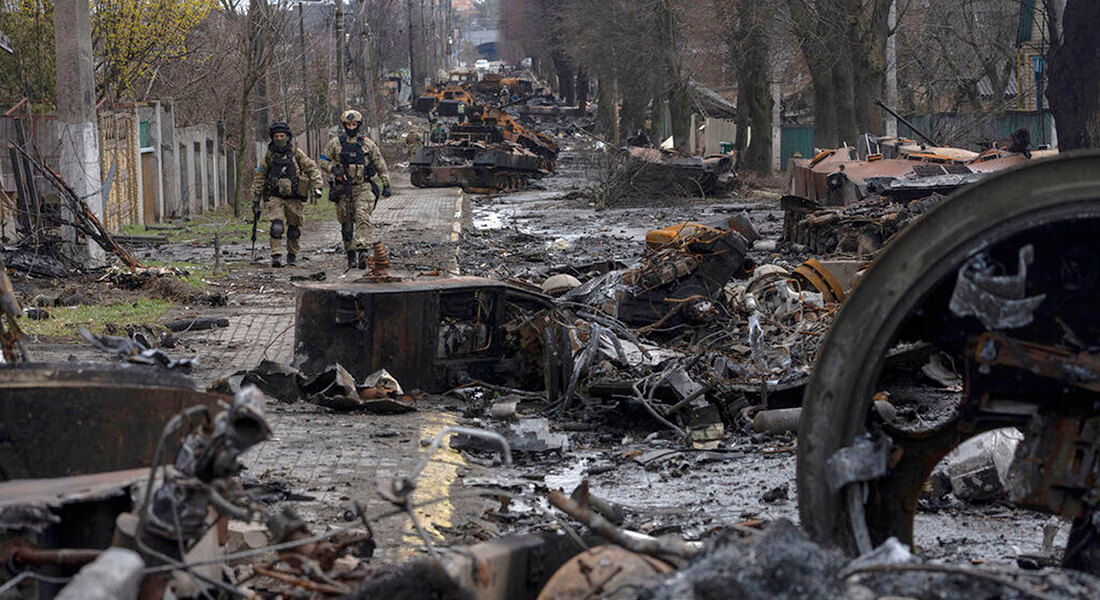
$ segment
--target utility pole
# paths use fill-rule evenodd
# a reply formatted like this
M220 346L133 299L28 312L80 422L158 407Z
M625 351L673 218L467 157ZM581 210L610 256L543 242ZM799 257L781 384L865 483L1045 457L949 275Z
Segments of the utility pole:
M359 26L362 48L362 64L361 93L365 102L367 115L366 120L368 134L374 141L379 142L377 95L377 83L376 79L377 69L373 59L373 36L371 31L367 14L367 0L360 0L361 6L358 12L359 18Z
M411 87L411 99L414 104L418 95L418 86L416 64L414 34L413 0L406 0L407 12L407 20L408 18L407 28L409 51L409 63Z
M57 92L58 127L60 136L59 155L60 174L99 220L103 221L105 200L100 192L102 187L93 67L89 2L85 0L71 0L54 4L54 16L56 64ZM92 240L87 239L88 265L102 266L106 263L104 250ZM76 242L76 232L70 225L63 229L63 237L70 242ZM77 217L66 210L66 217L75 223Z
M306 139L306 153L312 156L317 156L313 154L312 137L309 119L310 115L309 102L309 96L310 92L307 65L306 46L304 32L304 11L302 3L298 2L299 22L299 27L301 47L301 58L304 120L304 124Z
M346 79L346 71L344 62L344 58L346 43L344 32L344 17L343 4L344 0L336 0L335 18L336 48L337 90L337 99L336 124L339 125L341 116L347 106Z
M886 40L886 70L885 93L885 104L893 110L897 111L898 84L897 79L897 55L896 46L897 6L896 0L891 0L888 15L887 25L888 29L888 36ZM897 137L897 119L889 111L885 111L884 122L884 132L887 137Z
M445 50L447 58L446 63L447 68L449 69L455 66L453 59L452 41L453 27L452 22L453 0L446 0L445 42Z

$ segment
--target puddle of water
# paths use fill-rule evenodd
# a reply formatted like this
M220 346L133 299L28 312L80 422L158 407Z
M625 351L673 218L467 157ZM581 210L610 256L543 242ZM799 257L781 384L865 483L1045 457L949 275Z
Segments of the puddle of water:
M499 230L504 228L504 216L500 212L480 210L475 210L472 212L473 218L473 222L475 229L482 230Z
M571 462L562 470L545 474L544 482L550 490L562 489L566 494L571 494L585 476L589 465L592 460L598 457L598 453L591 451L573 451L571 456L576 458L575 462Z

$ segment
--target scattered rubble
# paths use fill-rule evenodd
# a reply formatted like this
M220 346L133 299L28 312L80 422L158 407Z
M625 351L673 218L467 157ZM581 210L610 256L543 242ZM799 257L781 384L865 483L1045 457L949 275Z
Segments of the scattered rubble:
M1089 449L1096 423L1003 405L1015 428L972 438L948 453L927 482L912 462L944 455L906 453L914 427L996 407L1007 368L1095 392L1094 358L1076 336L1091 330L1061 323L1052 345L1008 337L1008 332L1044 322L1050 304L1082 300L1036 289L1037 273L1060 273L1073 293L1092 285L1078 262L1052 262L1040 243L972 252L937 293L958 337L979 326L992 331L935 345L891 337L880 363L854 361L851 367L883 372L882 383L854 404L824 415L801 403L828 334L872 276L868 269L894 238L945 203L940 194L1028 157L998 151L980 156L880 139L879 157L861 161L839 149L796 163L790 192L776 207L785 210L782 241L759 232L760 216L731 208L717 217L668 218L629 241L596 240L564 231L540 237L515 229L482 252L518 254L538 267L494 279L469 277L325 283L325 271L287 277L299 286L292 365L269 360L220 379L202 393L179 374L195 363L163 352L176 340L151 326L132 326L125 337L82 332L89 343L143 370L101 375L102 366L0 369L13 398L0 408L0 479L35 478L1 484L0 555L14 572L0 590L69 584L59 597L92 597L88 587L142 587L143 597L256 596L264 597L647 598L1071 598L1100 596L1100 579L1060 568L1059 521L1045 524L1040 551L988 557L1038 572L937 563L882 532L890 500L912 514L989 509L1017 497L1082 520L1092 508L1092 471L1048 469L1056 449ZM461 118L444 141L408 150L414 185L458 185L475 192L519 189L559 168L558 143L584 108L545 106L536 100L538 83L520 77L473 80L468 75L418 98L418 104ZM395 469L392 454L376 457L387 468L362 476L378 489L373 506L344 482L292 486L276 468L243 473L243 454L276 434L266 417L264 395L279 402L280 418L332 419L351 433L323 440L339 452L357 452L347 440L377 440L419 461L414 469ZM606 152L615 169L598 187L552 198L607 207L618 183L666 200L725 194L736 184L734 155L683 158L651 147ZM854 540L858 559L817 543L785 517L810 504L818 490L791 486L792 457L821 442L795 436L810 423L864 427L821 460L818 486L846 502L826 525L844 527L867 504L870 530ZM23 359L18 320L83 301L70 293L41 293L23 308L0 278L0 334L6 363ZM128 265L106 271L101 283L174 295L182 271L133 263L110 236L94 236ZM378 520L402 519L402 551L428 555L396 565L376 554ZM467 494L484 500L480 518L462 523L450 505L434 514L421 509ZM179 334L229 326L226 317L193 316L163 324ZM919 473L921 493L905 498L877 486L896 473ZM68 270L62 261L29 262L25 248L3 253L24 272ZM30 382L81 398L58 409L20 387ZM341 506L345 527L296 510L303 502ZM681 488L664 506L636 504L659 485ZM487 106L506 87L526 99L513 111ZM638 488L625 498L596 487L598 477ZM410 119L382 132L390 142L424 124ZM65 548L77 523L88 523L87 547ZM109 517L96 520L71 512L78 503L94 504ZM958 405L974 383L990 386L974 405ZM227 294L187 296L193 304L225 305ZM435 422L402 422L429 405ZM79 428L55 437L52 430L72 423L77 405ZM517 120L520 113L544 123L539 132ZM748 501L731 501L715 476ZM1073 465L1092 465L1084 450Z

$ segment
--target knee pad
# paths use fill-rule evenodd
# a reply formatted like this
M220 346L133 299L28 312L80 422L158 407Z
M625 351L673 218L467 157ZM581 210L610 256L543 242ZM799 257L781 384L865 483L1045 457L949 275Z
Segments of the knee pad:
M341 226L341 230L342 240L346 242L350 242L353 238L354 232L354 225L351 223L342 223Z
M284 231L284 225L283 220L277 219L272 221L270 232L271 237L277 239L281 239L283 235Z
M287 238L291 240L296 240L300 238L300 230L299 226L295 225L289 225L287 228Z

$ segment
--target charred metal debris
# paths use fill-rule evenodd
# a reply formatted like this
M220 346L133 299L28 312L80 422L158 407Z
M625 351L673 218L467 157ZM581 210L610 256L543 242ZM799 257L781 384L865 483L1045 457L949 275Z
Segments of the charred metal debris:
M829 151L795 166L784 231L788 249L814 251L760 259L761 238L744 214L709 222L682 222L647 233L645 254L628 265L612 261L533 282L469 277L355 284L301 283L298 293L293 366L266 361L199 391L182 373L188 366L136 339L84 334L89 343L125 359L125 365L10 365L0 371L0 555L6 569L0 596L36 598L289 597L328 598L878 598L882 597L1075 598L1100 596L1097 519L1100 432L1091 395L1100 389L1093 299L1097 286L1094 209L1078 205L1100 197L1063 198L1043 183L1094 185L1097 156L1070 157L986 180L947 199L941 196L997 167L1032 159L998 152L976 156L878 139L879 151L861 162L845 151ZM713 461L736 455L724 443L728 429L769 433L790 453L800 436L797 497L805 532L785 519L750 518L712 526L704 543L629 529L621 505L592 493L586 478L570 492L503 485L475 492L503 503L525 501L550 525L469 545L443 547L427 533L415 509L441 500L422 498L421 474L445 442L505 471L516 457L565 453L573 442L561 423L588 426L632 417L663 433L666 447L622 455L649 471L694 452ZM275 509L241 481L242 456L277 433L266 418L265 399L312 402L325 410L390 414L412 411L424 393L466 398L472 411L494 418L495 430L447 426L430 439L414 469L379 480L376 492L387 508L377 515L350 500L345 525L315 534L292 509ZM1053 549L1054 526L1041 553L1016 557L1023 571L938 564L913 555L913 515L957 502L1008 501L1074 519L1066 553ZM407 519L426 557L397 565L374 565L375 524L385 518ZM667 155L630 150L632 159L695 172L703 194L729 182L723 160L687 165ZM23 361L11 284L0 277L0 334L6 364ZM476 169L467 155L454 177L466 186L510 187L508 170ZM983 215L1002 229L964 230L967 214ZM764 493L764 502L783 502L791 492L786 483ZM465 102L454 90L436 101L442 112ZM156 273L132 269L106 275L122 282ZM508 152L549 158L517 142ZM1004 207L980 203L989 194L1004 195ZM1058 563L1078 570L1041 569ZM182 329L209 325L192 319Z

